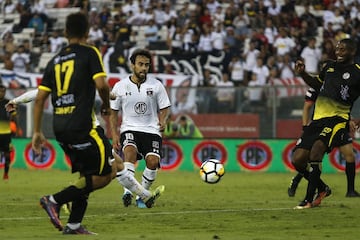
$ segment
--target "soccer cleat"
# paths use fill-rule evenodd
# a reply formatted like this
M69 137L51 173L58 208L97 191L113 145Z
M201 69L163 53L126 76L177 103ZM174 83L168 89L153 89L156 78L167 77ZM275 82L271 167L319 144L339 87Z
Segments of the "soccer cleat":
M4 173L3 178L3 180L8 180L9 178L8 173Z
M141 198L137 198L136 201L136 206L139 208L143 208L141 209L147 208L147 207Z
M145 204L147 208L152 208L155 203L155 200L161 196L165 190L165 186L163 185L159 185L161 186L158 186L152 194L152 196L145 201Z
M308 202L307 200L303 200L303 201L299 203L300 204L294 207L295 210L302 209L308 209L313 207L312 203Z
M131 205L133 196L132 195L131 193L127 192L123 195L122 199L124 206L127 207Z
M88 230L84 227L80 225L80 227L74 230L67 226L66 225L63 231L63 234L66 235L73 235L77 234L82 235L97 235L97 233L92 232Z
M288 188L288 196L290 197L294 197L296 192L297 186L298 188L298 183L296 182L294 182L293 178L292 180L289 187Z
M56 228L60 231L64 230L63 229L63 226L59 218L59 210L60 208L58 204L53 203L49 200L49 196L43 196L40 200L40 204L43 209L44 209L50 218L50 220L55 227Z
M324 190L324 191L321 192L317 194L313 202L312 203L313 207L316 207L320 205L322 200L326 197L330 196L331 194L331 190L329 186L326 186Z
M351 197L349 198L354 197L360 197L360 193L358 193L358 192L354 190L355 191L350 191L346 193L346 197Z

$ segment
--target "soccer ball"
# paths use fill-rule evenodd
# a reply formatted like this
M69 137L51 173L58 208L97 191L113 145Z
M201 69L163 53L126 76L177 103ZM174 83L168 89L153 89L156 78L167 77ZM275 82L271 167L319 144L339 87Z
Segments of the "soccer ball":
M215 159L209 159L202 163L202 164L200 168L200 176L203 181L210 184L214 184L219 182L222 177L225 173L225 170L223 165L219 160Z

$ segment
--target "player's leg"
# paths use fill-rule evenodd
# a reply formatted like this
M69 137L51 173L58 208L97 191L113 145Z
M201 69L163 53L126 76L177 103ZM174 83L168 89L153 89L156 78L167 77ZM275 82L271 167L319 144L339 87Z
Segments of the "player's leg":
M1 134L0 137L0 149L2 152L1 157L3 157L4 163L4 169L3 178L4 180L8 180L9 178L10 160L10 152L11 138L11 134Z
M117 167L117 172L116 177L119 183L123 186L130 190L133 193L139 196L145 204L147 208L151 208L154 204L155 200L162 194L165 188L162 186L157 187L154 191L150 191L145 189L126 168L122 160L118 154L114 151L113 150L113 155L115 159L115 163Z
M70 219L82 219L85 213L86 208L87 204L84 196L86 196L90 193L95 190L103 187L107 185L111 180L111 173L106 174L108 175L102 176L98 176L94 180L91 175L86 175L79 178L77 182L56 193L51 195L43 196L40 200L40 205L42 206L49 216L51 221L56 228L61 232L64 228L59 218L59 212L62 205L72 201L72 207L68 224L73 231L72 227L76 226L81 224L81 222L71 222ZM63 234L69 234L67 230L67 232ZM79 210L78 208L82 209L84 210Z
M339 147L339 149L341 153L344 157L346 161L346 165L345 170L347 181L347 188L346 197L360 197L360 195L355 189L355 177L356 173L355 164L355 156L353 150L353 145L351 144L346 144L346 145Z
M143 172L142 177L142 187L143 185L145 189L150 189L150 188L155 180L157 175L160 159L158 155L154 155L150 154L147 156L146 157L146 166Z
M160 159L158 155L149 154L145 157L146 165L142 175L142 180L141 184L145 189L150 190L151 187L156 178ZM146 207L143 201L137 195L136 200L136 204L138 208L146 208Z
M135 164L137 160L137 155L138 153L137 148L135 144L128 144L123 147L124 160L124 164L123 162L125 168L128 173L127 175L131 175L133 179L134 177L135 179ZM124 191L122 198L123 204L126 207L130 206L132 202L133 194L132 196L132 191L123 185Z
M303 177L308 180L309 176L309 172L310 164L309 166L310 151L306 149L301 147L297 147L294 151L292 157L292 163L295 168L298 172L299 177L297 177L301 179ZM318 189L318 191L323 191L324 189L328 189L331 191L329 187L324 183L322 179L320 179ZM295 191L298 184L298 183L295 178L294 184L292 183L291 182L291 186L296 184Z
M143 172L142 176L142 180L141 184L145 189L149 190L156 179L158 170L160 166L160 161L161 155L160 155L162 147L162 139L159 135L155 134L143 133L141 140L141 146L142 146L139 150L145 157L146 166ZM137 207L141 208L145 208L145 204L137 197L136 202Z
M290 183L290 185L288 189L288 196L291 197L295 196L296 190L298 186L299 183L303 177L306 171L307 165L309 158L309 150L302 148L296 148L293 153L292 158L292 163L295 168L298 172L292 179Z
M93 234L81 226L81 220L83 219L87 206L87 199L89 194L93 191L104 187L110 183L112 179L112 167L107 159L111 158L111 145L106 136L97 130L93 129L91 133L84 138L80 137L76 142L76 137L71 133L60 136L57 136L60 145L71 161L72 168L72 172L80 172L80 176L77 181L64 189L52 195L43 196L40 200L40 204L47 213L54 226L60 230L64 230L63 234ZM69 202L72 202L72 210L70 214L68 223L65 230L59 218L59 214L60 206ZM86 143L88 144L77 144L77 142ZM80 134L76 136L83 136L85 135ZM68 142L66 139L72 139Z
M327 192L326 185L321 185L321 177L320 179L322 168L322 160L327 150L327 146L325 144L322 140L316 140L310 152L310 161L309 182L306 195L305 200L313 204L313 206L317 206L320 205L322 199L328 195ZM318 195L316 198L315 195L317 189L318 191Z
M10 161L10 151L3 151L4 161L4 173L3 178L4 180L8 180L9 178Z

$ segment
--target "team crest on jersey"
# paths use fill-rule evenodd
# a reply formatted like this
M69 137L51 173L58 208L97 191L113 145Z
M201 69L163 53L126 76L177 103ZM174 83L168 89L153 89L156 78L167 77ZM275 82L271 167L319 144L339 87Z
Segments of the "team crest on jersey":
M343 77L344 80L348 80L350 78L350 74L351 73L347 72L345 73L344 73L342 77Z
M134 109L137 114L143 114L147 111L147 107L146 103L142 102L139 102L135 104Z
M159 148L160 146L159 142L157 141L153 141L152 143L152 147L155 148Z
M347 100L350 96L348 92L349 92L349 86L345 85L346 86L342 85L341 86L341 92L340 90L341 97L343 100Z
M147 96L152 97L153 95L153 90L152 89L148 89L146 92Z
M60 57L59 56L54 59L54 64L58 64L60 61Z

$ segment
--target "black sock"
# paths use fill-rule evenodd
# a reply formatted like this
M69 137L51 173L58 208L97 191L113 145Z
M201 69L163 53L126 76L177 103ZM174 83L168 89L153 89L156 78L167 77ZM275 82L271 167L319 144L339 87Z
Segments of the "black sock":
M91 175L85 175L87 176L81 178L85 178L85 184L81 185L81 184L79 185L83 188L79 188L73 185L72 185L53 195L53 196L55 200L58 204L62 204L78 200L79 199L85 195L87 195L93 191L92 179Z
M88 199L89 195L87 194L85 195L84 195L79 199L72 202L71 212L68 221L68 223L81 223L85 214L85 212L87 208L88 203Z
M303 177L303 174L299 173L297 175L293 177L292 182L296 184L297 186Z
M315 163L311 163L312 172L309 172L309 181L306 195L305 199L309 202L312 202L316 191L320 183L320 178L321 172L319 166L320 163L318 162L313 162Z
M10 165L10 154L5 154L5 160L4 169L4 173L6 173L6 175L9 171Z
M77 200L81 198L84 194L84 190L82 189L76 188L76 187L72 185L55 194L53 194L53 196L56 202L60 205L70 202L76 201Z
M355 189L355 162L350 163L346 162L346 169L345 169L347 180L347 191L350 192L354 191Z
M319 181L318 190L320 192L324 191L327 185L326 185L323 181L320 177ZM309 172L307 171L305 171L303 175L303 177L307 180L309 180Z

